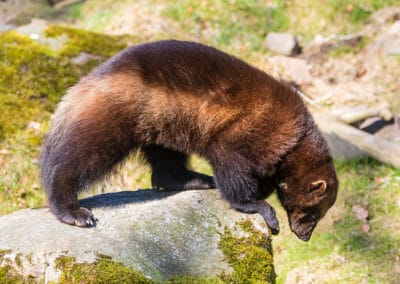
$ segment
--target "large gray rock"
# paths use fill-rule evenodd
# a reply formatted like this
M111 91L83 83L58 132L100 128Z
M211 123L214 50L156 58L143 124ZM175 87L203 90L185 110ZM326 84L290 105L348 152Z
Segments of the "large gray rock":
M249 220L253 224L254 230L268 234L265 224L260 216L243 214L231 209L216 190L175 192L163 192L152 190L135 191L104 194L82 200L81 205L90 208L98 220L97 226L92 228L80 228L60 223L47 209L28 209L19 211L0 217L0 267L6 266L19 274L28 275L35 280L58 281L62 271L54 265L61 256L75 257L77 263L93 263L99 255L106 255L125 265L143 273L146 277L159 281L175 275L202 275L211 276L232 273L232 269L219 247L219 241L227 228L232 228L235 235L242 236L249 233L240 231L237 226L244 220Z
M358 147L350 142L342 138L333 132L322 131L325 139L326 139L330 152L333 158L337 159L341 159L348 160L360 158L369 156L368 154Z
M338 159L354 159L368 156L368 153L365 152L357 146L347 139L344 138L337 134L330 121L331 116L327 116L324 114L314 114L314 118L316 123L321 130L326 140L331 154L333 158Z

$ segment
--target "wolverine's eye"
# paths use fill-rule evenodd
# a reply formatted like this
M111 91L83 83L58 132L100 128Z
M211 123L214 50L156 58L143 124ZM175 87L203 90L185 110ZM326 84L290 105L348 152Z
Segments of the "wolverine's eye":
M311 221L314 222L318 222L321 218L319 214L312 214L310 217Z
M306 215L301 218L301 222L304 223L315 223L319 221L319 216L316 214L308 214Z

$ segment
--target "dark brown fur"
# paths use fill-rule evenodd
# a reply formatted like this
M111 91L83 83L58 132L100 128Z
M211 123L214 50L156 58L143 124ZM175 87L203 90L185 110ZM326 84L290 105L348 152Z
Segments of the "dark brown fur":
M79 207L77 197L79 191L86 188L89 184L102 178L117 164L133 151L141 151L152 168L152 183L154 187L169 190L179 190L217 187L234 208L246 212L259 212L274 232L278 232L279 226L273 209L264 199L277 188L279 197L288 214L292 230L303 240L308 240L317 222L334 203L337 192L338 182L326 144L301 99L291 87L236 58L210 47L195 43L175 41L171 40L139 45L125 50L100 66L69 90L57 110L49 133L42 151L42 183L47 192L50 209L63 222L80 226L91 226L94 220L90 211ZM187 168L187 160L190 153L196 153L209 161L214 171L214 178L191 171Z

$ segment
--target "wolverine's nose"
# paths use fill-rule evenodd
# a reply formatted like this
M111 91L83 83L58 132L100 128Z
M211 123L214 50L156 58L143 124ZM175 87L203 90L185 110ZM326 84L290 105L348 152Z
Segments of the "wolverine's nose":
M301 236L297 235L301 240L306 242L310 239L312 234L308 234L310 235L305 235Z

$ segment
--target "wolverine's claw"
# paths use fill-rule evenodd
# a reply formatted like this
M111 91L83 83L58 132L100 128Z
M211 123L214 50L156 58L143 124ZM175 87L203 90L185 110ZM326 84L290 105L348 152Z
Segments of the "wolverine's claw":
M96 220L91 212L87 209L83 207L78 208L80 209L71 209L57 210L55 213L59 219L63 222L67 224L74 225L80 227L92 227L96 225Z

